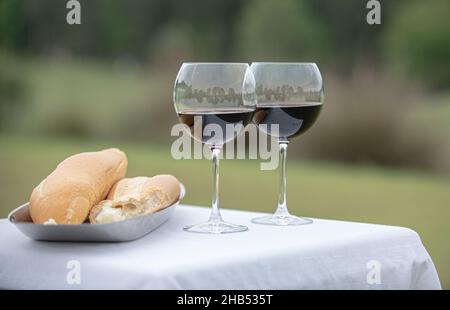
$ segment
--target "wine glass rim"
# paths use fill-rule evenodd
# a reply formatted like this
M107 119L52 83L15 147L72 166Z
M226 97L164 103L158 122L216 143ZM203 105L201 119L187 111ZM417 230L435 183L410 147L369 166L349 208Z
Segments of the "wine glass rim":
M254 62L250 63L253 65L254 64L273 65L316 65L317 67L317 63L313 62Z

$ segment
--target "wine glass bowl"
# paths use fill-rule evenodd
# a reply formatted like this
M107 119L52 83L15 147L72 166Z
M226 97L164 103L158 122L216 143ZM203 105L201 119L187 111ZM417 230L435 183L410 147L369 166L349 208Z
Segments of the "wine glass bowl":
M289 214L286 202L286 160L288 144L294 138L303 134L313 126L321 111L324 98L323 81L317 65L313 63L253 63L251 67L256 83L257 107L254 118L254 122L262 132L278 139L280 150L280 184L277 211L272 215L253 219L252 223L282 226L291 225L300 225L312 223L310 219L298 217Z
M223 233L238 232L247 230L246 226L223 222L220 212L219 199L219 156L222 146L226 143L233 140L252 120L256 106L255 81L248 64L244 63L184 63L180 69L175 82L173 98L175 108L180 122L184 124L192 137L198 141L207 145L211 148L214 167L212 210L209 220L203 223L184 227L185 231L205 233Z
M256 106L255 84L252 73L249 69L248 64L234 63L184 63L181 68L175 82L174 93L175 108L181 123L187 125L189 132L193 138L212 147L219 147L232 140L251 122ZM233 132L225 130L228 124L239 128ZM214 131L214 126L218 132Z

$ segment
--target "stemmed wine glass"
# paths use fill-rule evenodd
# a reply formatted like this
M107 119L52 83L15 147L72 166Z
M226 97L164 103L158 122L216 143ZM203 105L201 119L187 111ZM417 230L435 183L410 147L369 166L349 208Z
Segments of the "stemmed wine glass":
M321 111L324 97L323 82L319 69L315 63L253 63L251 67L256 83L257 107L254 118L255 123L261 131L278 139L280 151L280 174L278 202L278 207L273 215L252 219L252 223L271 225L302 225L312 223L311 219L297 217L289 214L286 202L286 159L288 144L294 138L306 132L315 122Z
M202 223L184 227L184 231L203 233L228 233L246 231L247 227L226 222L221 218L219 203L219 156L223 145L232 140L251 122L256 106L255 82L248 64L244 63L184 63L181 67L175 82L173 98L176 111L180 121L187 126L192 137L210 147L214 166L212 208L209 220Z

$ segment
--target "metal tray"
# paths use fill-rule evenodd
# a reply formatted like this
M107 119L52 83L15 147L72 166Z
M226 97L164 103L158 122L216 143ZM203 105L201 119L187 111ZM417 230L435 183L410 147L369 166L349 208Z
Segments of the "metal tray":
M11 212L8 217L9 221L14 225L25 235L34 240L47 241L84 242L122 242L136 240L146 235L157 228L168 220L181 200L185 195L185 187L180 183L181 188L179 200L169 207L155 213L118 222L106 224L92 224L86 223L78 225L52 225L34 224L31 220L29 213L29 203L24 204Z

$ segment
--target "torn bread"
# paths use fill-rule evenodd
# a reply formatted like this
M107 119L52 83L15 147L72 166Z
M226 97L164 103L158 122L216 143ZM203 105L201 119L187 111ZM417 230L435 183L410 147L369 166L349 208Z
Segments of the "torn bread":
M129 178L121 180L115 184L108 195L107 200L102 201L91 209L89 217L91 223L99 224L103 224L120 221L138 216L150 214L168 207L179 199L180 191L180 183L174 176L168 175L159 175L152 177L141 177Z

